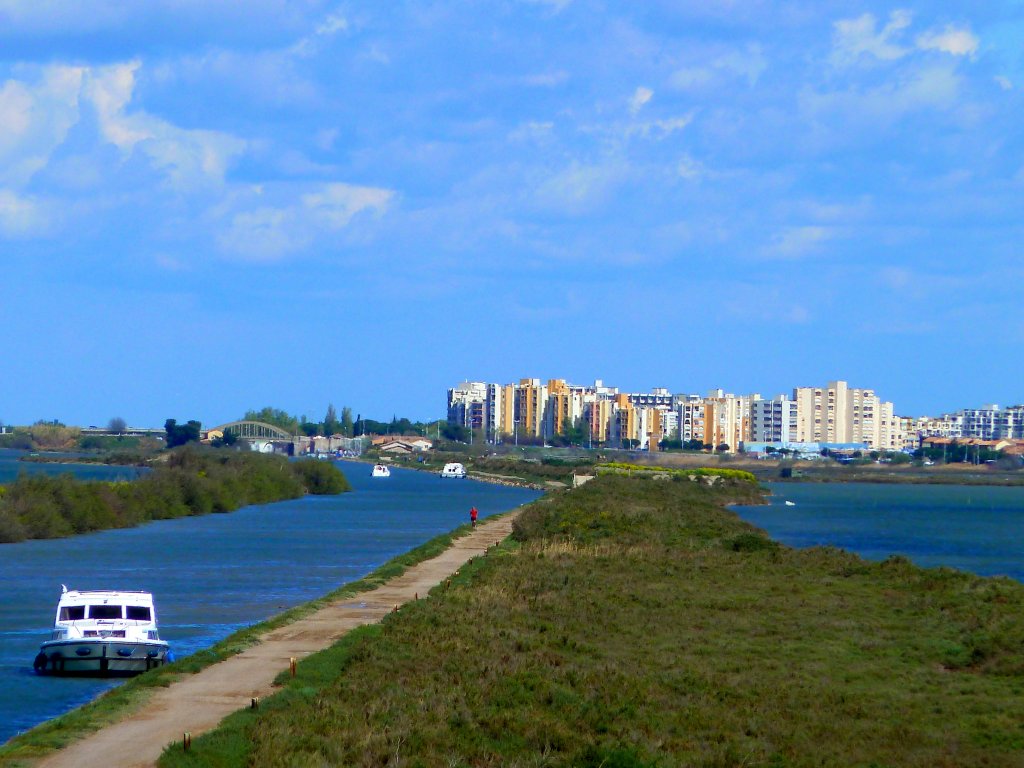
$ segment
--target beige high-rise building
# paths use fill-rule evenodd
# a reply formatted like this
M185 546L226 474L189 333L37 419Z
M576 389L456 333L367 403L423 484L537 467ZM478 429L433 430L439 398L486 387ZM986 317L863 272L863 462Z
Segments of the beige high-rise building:
M719 389L710 391L704 402L709 406L709 419L705 426L705 442L714 446L716 450L721 445L728 445L730 451L737 451L742 444L751 439L750 404L761 399L759 394L737 396Z
M539 379L527 379L521 379L516 392L515 421L520 432L538 437L542 435L543 422L547 398L547 387L541 384Z
M799 387L794 389L794 399L797 405L797 442L864 443L873 449L889 450L899 448L902 443L901 432L898 421L893 417L893 403L881 401L872 389L850 388L846 381L831 381L824 387Z

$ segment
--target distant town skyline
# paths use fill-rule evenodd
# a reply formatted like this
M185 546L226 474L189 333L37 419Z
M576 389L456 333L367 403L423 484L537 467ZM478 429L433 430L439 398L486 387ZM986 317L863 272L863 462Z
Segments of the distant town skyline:
M462 378L559 375L580 383L603 377L625 391L726 389L772 396L803 382L867 382L906 415L1024 401L1024 313L1020 313L1024 114L1024 18L1012 0L911 5L878 2L733 3L681 0L611 5L581 0L519 0L481 5L439 0L411 4L228 2L75 3L0 0L0 329L0 420L13 425L49 418L88 426L119 416L135 425L159 425L167 418L217 423L267 405L320 419L329 402L380 419L443 416L438 394Z

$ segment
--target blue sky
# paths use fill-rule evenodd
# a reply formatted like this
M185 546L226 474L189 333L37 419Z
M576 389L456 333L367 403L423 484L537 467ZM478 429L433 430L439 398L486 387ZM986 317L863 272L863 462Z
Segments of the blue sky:
M1022 400L1024 153L1024 2L913 4L685 0L612 3L571 0L355 3L181 0L63 3L56 0L0 0L0 326L4 331L0 417L8 425L53 418L74 424L104 424L115 415L139 425L194 418L213 425L266 405L321 419L329 402L375 418L442 416L446 389L464 378L506 382L526 376L612 384L626 390L780 392L837 378L875 390L907 416Z

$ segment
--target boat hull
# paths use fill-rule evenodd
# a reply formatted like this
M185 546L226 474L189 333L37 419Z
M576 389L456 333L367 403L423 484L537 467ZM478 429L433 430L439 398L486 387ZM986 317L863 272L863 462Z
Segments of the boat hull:
M33 665L36 672L42 675L69 676L133 676L168 663L168 644L161 641L140 642L111 639L47 641L43 643Z

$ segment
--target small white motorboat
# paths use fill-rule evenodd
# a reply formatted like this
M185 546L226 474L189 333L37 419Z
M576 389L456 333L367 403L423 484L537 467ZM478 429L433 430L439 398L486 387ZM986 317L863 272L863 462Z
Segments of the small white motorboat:
M389 467L383 464L376 464L373 468L371 476L375 478L380 477L390 477L390 471Z
M459 463L447 463L439 473L441 478L465 479L467 474L466 470L463 464Z
M153 600L150 593L129 591L90 591L68 590L63 586L51 639L43 642L32 665L37 673L47 675L127 676L137 674L169 662L169 644L159 638Z
M783 503L787 506L794 506L796 505L795 502L794 502L787 500Z

